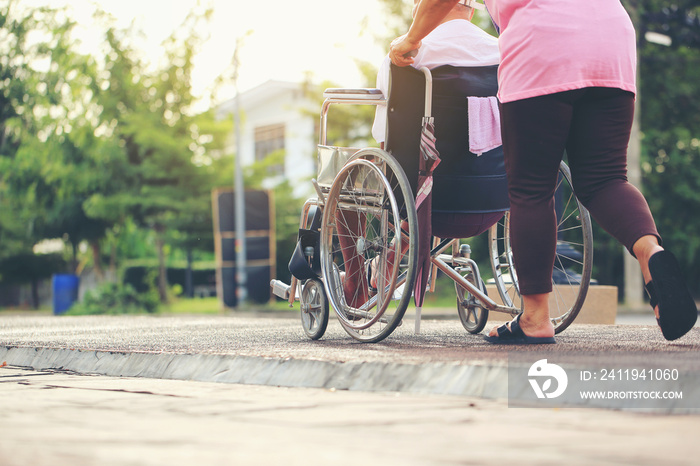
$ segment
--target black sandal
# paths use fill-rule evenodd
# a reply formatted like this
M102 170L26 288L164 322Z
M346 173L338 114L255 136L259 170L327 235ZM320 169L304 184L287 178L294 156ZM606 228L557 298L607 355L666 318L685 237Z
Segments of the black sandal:
M653 280L645 284L646 291L649 296L652 309L659 307L659 316L656 320L666 340L674 340L680 338L693 328L697 320L698 309L685 283L681 269L674 255L666 250L653 254L649 260L649 270Z
M551 344L556 343L554 337L532 337L525 335L519 324L519 321L522 314L518 314L511 322L502 325L497 328L498 336L485 336L484 338L487 342L497 344L519 345L542 344Z

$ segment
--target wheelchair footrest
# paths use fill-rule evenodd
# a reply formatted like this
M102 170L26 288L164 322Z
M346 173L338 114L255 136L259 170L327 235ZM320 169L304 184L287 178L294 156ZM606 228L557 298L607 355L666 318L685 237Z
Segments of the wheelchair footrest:
M291 286L286 284L279 280L273 280L269 283L272 289L272 293L276 296L282 299L287 300L289 299L291 291Z

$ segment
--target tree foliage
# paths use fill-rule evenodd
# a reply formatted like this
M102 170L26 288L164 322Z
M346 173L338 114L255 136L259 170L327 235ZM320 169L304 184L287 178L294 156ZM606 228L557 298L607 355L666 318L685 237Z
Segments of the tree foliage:
M196 114L192 109L195 99L191 91L191 77L194 57L204 39L198 32L200 23L208 21L211 10L202 15L190 14L180 30L173 34L165 43L165 66L150 73L128 42L128 32L108 28L105 67L108 74L106 79L95 83L94 91L101 108L101 126L112 129L113 135L124 149L127 162L123 172L114 174L120 178L122 189L108 195L99 194L89 199L86 205L91 216L115 221L130 217L141 227L153 230L156 236L156 247L160 263L159 289L163 300L167 299L167 285L165 271L165 243L170 243L189 249L200 247L211 247L211 212L209 195L212 185L211 173L206 168L207 160L205 156L208 149L222 139L225 128L215 123L212 111Z
M129 230L121 227L129 224L155 231L156 247L164 264L166 244L189 249L212 249L210 191L216 178L208 151L221 148L231 124L215 121L213 111L195 112L191 85L193 58L204 39L198 32L212 13L192 14L164 45L164 63L155 67L142 61L133 45L134 31L115 29L106 14L104 52L99 60L76 52L72 32L74 24L62 10L20 8L14 0L0 8L0 209L0 257L22 257L41 238L63 238L72 244L74 253L83 240L93 246L95 268L100 269L101 246L106 243L114 254L118 249L119 235Z
M104 234L105 226L101 221L87 218L81 204L91 192L101 188L102 176L94 171L96 160L91 150L99 144L92 135L89 117L94 110L87 87L93 78L95 69L93 60L72 50L71 32L75 24L57 11L44 8L26 11L18 9L17 2L11 2L0 11L1 33L4 37L0 62L2 93L0 104L0 163L3 215L0 223L3 239L7 239L11 247L2 249L5 255L27 252L38 239L65 236L75 247L81 240L96 241ZM14 241L6 236L14 234Z
M700 238L697 233L700 228L700 219L694 214L700 206L700 180L698 171L700 166L700 114L697 110L697 98L700 94L700 82L697 78L700 74L700 4L695 0L678 0L671 2L656 0L624 1L631 10L632 17L638 17L639 85L641 112L643 190L654 216L665 246L674 251L686 272L693 291L696 295L700 294ZM648 31L666 35L672 40L669 47L646 40Z

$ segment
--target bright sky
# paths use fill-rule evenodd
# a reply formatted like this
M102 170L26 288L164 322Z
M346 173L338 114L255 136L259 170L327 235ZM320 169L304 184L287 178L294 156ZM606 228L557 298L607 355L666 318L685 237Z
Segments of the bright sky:
M157 62L162 55L160 44L182 23L187 14L200 4L213 5L214 13L210 26L210 39L196 59L193 80L195 94L202 96L215 79L229 67L235 48L236 39L252 31L245 39L240 52L239 89L244 91L271 79L291 81L301 80L305 72L310 71L317 82L328 78L343 87L355 87L363 85L353 58L361 58L378 65L386 52L377 45L371 28L381 28L380 8L376 0L354 0L343 2L335 0L270 0L264 1L232 0L22 0L22 6L36 6L67 7L80 26L77 35L82 43L82 51L94 53L100 37L99 32L92 24L92 15L96 5L114 16L119 27L126 27L132 23L146 35L141 48L150 61ZM232 97L233 91L228 89L221 97ZM368 26L363 26L364 18L369 18Z

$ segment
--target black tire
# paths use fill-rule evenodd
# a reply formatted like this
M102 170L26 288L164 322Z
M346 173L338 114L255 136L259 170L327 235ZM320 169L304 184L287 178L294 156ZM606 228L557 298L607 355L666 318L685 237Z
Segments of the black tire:
M301 316L302 326L306 335L313 340L320 339L324 334L327 328L329 317L329 306L325 291L322 282L317 279L309 279L304 282L302 286L300 283L301 291L299 297L301 312Z
M378 342L390 335L400 323L410 300L417 272L417 215L410 185L399 163L387 152L374 148L359 150L339 171L326 198L321 234L321 268L326 292L342 326L349 335L361 342ZM379 276L379 283L387 283L386 287L367 299L361 293L360 285L367 291L367 279L364 267L355 267L358 262L367 264L374 259L378 260L375 275ZM352 246L345 251L345 256L352 255L353 267L346 267L339 235ZM344 285L346 279L361 284L353 289L355 294L346 299ZM363 224L362 228L349 226L359 222ZM388 257L394 257L393 266L389 263Z
M457 298L457 307L460 320L463 326L469 333L476 334L480 333L485 327L488 320L489 310L480 305L479 307L477 298L455 282L455 287ZM487 294L486 287L482 279L479 288L484 294ZM465 278L473 284L475 280L473 272Z

